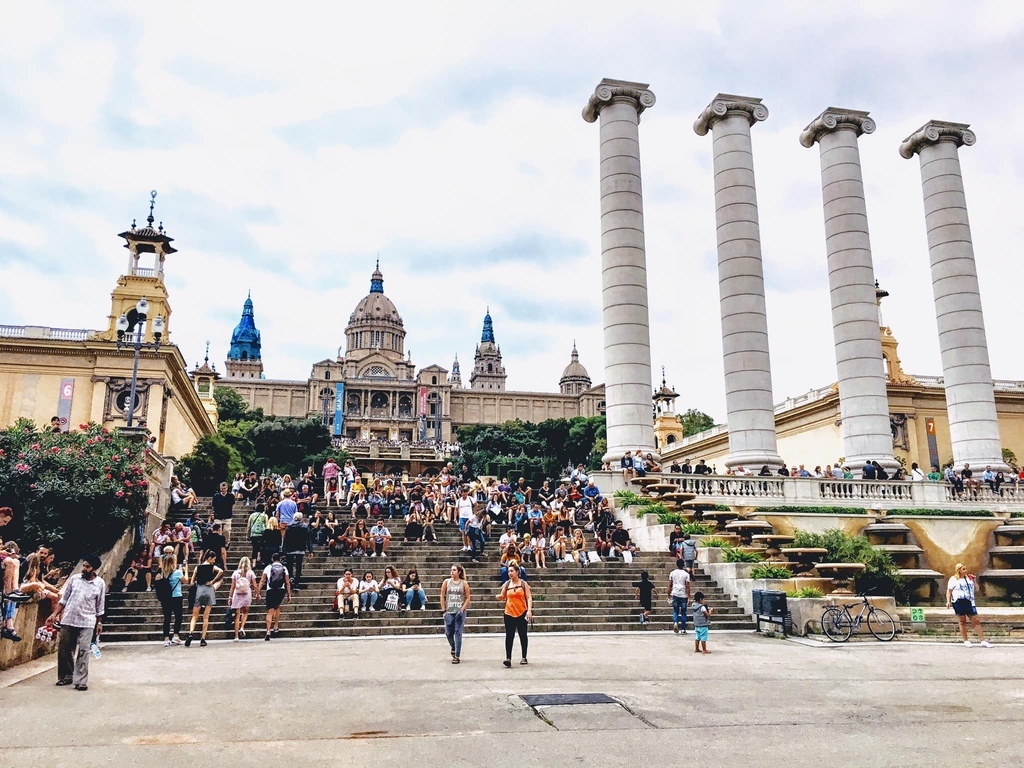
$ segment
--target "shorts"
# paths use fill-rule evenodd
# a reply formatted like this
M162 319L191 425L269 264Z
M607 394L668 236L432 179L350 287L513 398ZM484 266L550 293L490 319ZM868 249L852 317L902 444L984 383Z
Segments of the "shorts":
M708 640L709 630L708 626L703 626L694 628L695 636L696 641L706 642Z
M956 616L972 616L977 615L977 609L971 601L967 599L959 599L953 602L953 608Z
M650 612L653 610L652 601L651 599L646 599L640 598L640 605L645 611Z
M211 586L199 585L196 591L195 607L199 607L216 606L215 588Z
M467 518L459 518L458 525L460 532L465 533L466 529L469 519Z
M279 608L283 602L287 591L281 587L276 589L268 589L266 593L266 605L268 610Z

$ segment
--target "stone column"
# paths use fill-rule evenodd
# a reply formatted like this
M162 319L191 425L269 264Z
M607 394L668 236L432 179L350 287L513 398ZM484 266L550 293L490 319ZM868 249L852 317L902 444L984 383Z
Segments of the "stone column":
M638 128L640 114L655 104L655 97L646 84L604 79L598 85L583 111L583 118L588 122L600 121L600 156L602 283L607 435L608 448L603 460L615 462L629 449L655 453L653 429L652 386L648 301Z
M765 120L769 114L760 99L719 93L695 121L693 130L701 137L712 131L722 337L730 454L725 461L726 467L747 466L757 470L762 464L776 470L782 463L777 449L761 248L750 129L755 122Z
M969 462L977 475L987 465L1008 470L1002 459L1002 450L977 273L958 151L959 146L975 144L976 137L966 124L929 121L900 144L900 154L907 160L918 154L921 170L925 216L933 290L954 462L957 467Z
M826 243L845 460L855 469L873 459L889 470L898 466L894 457L872 261L858 143L859 135L875 131L875 125L866 112L830 107L809 124L800 135L800 143L807 148L819 143Z

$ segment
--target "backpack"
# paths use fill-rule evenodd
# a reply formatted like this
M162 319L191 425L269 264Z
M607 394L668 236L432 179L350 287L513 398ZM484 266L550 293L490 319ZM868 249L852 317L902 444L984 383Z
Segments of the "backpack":
M285 589L285 568L280 562L274 562L270 568L270 573L268 581L268 589Z
M236 594L240 594L247 595L251 593L251 582L247 575L243 575L240 572L236 574L235 581L235 590Z
M171 598L173 590L168 577L162 577L154 581L154 591L157 598L160 602L165 602Z
M258 511L257 512L253 512L249 519L249 531L250 539L253 539L261 537L266 528L267 517L262 513Z

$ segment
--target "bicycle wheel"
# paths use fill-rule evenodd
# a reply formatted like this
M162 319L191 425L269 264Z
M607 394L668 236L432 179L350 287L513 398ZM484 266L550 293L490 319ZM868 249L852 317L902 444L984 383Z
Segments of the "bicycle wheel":
M869 631L873 634L875 638L881 641L890 641L895 637L896 631L896 625L890 614L881 609L873 608L869 613L867 619L867 624Z
M835 642L844 642L849 639L852 633L852 623L843 609L836 607L829 607L823 613L821 619L821 624L824 634L831 640Z

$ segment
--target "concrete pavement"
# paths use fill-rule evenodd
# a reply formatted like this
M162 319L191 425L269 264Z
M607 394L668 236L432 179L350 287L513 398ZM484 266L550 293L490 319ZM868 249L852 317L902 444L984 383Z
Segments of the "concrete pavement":
M794 766L1010 766L1024 764L1019 736L1024 730L1024 646L1006 644L984 649L934 643L868 643L819 647L738 633L711 633L711 656L694 655L692 639L666 633L532 636L529 667L502 668L502 639L494 636L467 636L461 665L451 665L444 637L225 643L187 649L147 645L108 646L92 666L88 693L56 687L52 665L25 679L26 670L1 673L0 766L176 766L542 766L634 764L732 766L778 763ZM622 703L530 708L520 694L602 692Z

